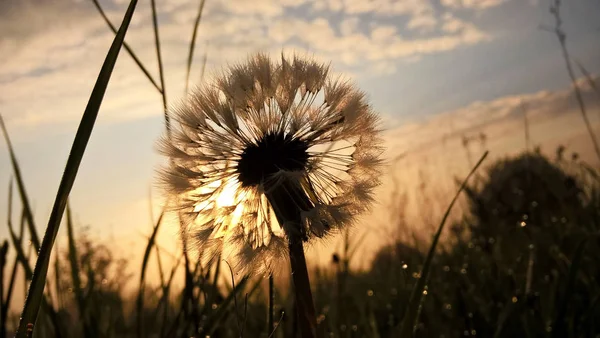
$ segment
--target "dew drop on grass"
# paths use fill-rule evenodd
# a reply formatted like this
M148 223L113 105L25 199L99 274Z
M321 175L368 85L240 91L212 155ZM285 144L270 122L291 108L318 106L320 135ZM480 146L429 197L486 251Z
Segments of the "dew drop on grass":
M474 336L476 336L476 330L474 329L471 330L471 335Z
M427 296L426 295L428 294L427 290L423 290L423 295Z
M408 267L408 265L407 264L403 264L402 267L402 269L406 270Z
M450 267L447 265L443 267L443 269L445 272L449 272L450 271Z
M512 297L512 302L515 303L518 301L518 298L515 296Z
M445 309L447 310L451 310L452 309L452 305L450 304L445 304Z
M367 293L368 296L371 297L374 295L374 294L373 290L368 290Z
M214 311L217 307L217 304L215 303L213 303L211 307Z
M524 227L528 224L524 221L521 221L520 224L521 227Z
M352 327L352 331L356 332L358 329L357 325L353 325Z

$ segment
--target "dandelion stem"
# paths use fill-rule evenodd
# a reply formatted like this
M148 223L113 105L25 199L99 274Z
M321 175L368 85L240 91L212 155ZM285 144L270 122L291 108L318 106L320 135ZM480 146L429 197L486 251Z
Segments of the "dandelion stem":
M295 296L296 312L302 338L312 338L316 337L316 315L311 291L307 266L302 241L306 234L303 228L300 215L303 210L308 210L312 207L308 198L300 185L295 182L285 181L266 187L266 195L276 215L278 221L286 233L288 238L288 245Z
M311 338L316 337L316 317L309 280L308 272L303 248L303 244L301 240L289 241L289 250L292 273L295 291L295 302L297 310L298 320L299 324L302 338Z
M270 333L274 331L274 279L272 274L270 274L268 279L269 283L269 297L268 328L268 332Z

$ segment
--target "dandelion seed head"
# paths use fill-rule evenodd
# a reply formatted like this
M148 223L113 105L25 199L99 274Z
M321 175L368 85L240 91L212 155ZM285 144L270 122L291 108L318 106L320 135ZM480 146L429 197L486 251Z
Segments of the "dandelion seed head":
M378 118L367 103L366 96L349 82L330 75L329 66L297 56L284 57L277 63L264 54L256 54L243 63L231 66L212 81L194 89L187 98L171 111L171 116L178 124L172 130L171 135L160 140L159 149L171 162L160 174L161 180L172 201L172 208L179 213L183 236L195 242L201 257L205 261L225 256L240 269L248 271L269 271L278 259L284 257L288 241L298 239L309 242L316 238L323 238L353 224L357 216L367 210L373 202L373 190L379 183L382 149L378 131Z

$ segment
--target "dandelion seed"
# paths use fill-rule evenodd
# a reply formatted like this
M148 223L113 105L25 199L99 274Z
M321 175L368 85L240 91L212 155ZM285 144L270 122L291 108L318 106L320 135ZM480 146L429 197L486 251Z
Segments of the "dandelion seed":
M297 239L303 241L325 237L352 224L357 215L368 209L373 199L372 191L379 183L382 150L377 127L378 119L367 103L364 94L349 83L330 76L328 67L308 59L283 57L278 64L262 53L249 58L246 63L233 66L210 83L193 90L187 100L173 110L172 117L179 122L179 128L174 128L171 138L162 138L159 148L172 162L162 172L161 177L168 193L175 198L174 207L184 219L182 223L182 234L196 239L205 260L216 257L218 253L229 253L238 270L266 272L286 252L286 242Z
M210 82L192 91L187 100L173 110L171 116L179 124L160 143L160 149L170 160L170 165L162 171L162 180L180 218L182 237L196 239L201 261L209 262L219 256L233 262L237 271L260 273L273 272L275 264L288 253L295 287L304 291L295 295L310 302L296 302L297 306L307 306L300 313L309 312L311 331L316 329L316 320L302 243L330 235L351 225L359 214L367 210L373 201L373 190L379 183L382 149L377 127L379 119L366 102L365 95L348 82L330 76L328 66L307 59L282 57L278 64L264 54L257 54L244 63L233 66Z

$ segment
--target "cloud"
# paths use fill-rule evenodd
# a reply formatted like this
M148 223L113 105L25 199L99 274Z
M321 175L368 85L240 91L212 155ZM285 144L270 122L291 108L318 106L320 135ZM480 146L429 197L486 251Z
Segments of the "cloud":
M441 0L441 4L447 7L454 8L476 9L477 10L485 9L498 6L508 0Z
M450 138L459 138L465 135L476 134L482 132L490 133L492 137L502 137L515 132L514 125L518 126L517 132L522 133L524 113L531 124L541 123L569 115L574 117L568 121L579 122L580 118L574 92L574 88L571 86L563 90L549 91L544 90L533 93L506 96L488 101L477 101L461 108L441 113L424 120L416 121L408 121L403 125L387 132L395 137L390 139L393 144L392 148L397 149L398 153L421 150ZM585 102L589 105L590 111L600 108L600 103L595 90L591 88L587 80L582 78L578 80L578 85L582 91ZM600 80L600 75L593 78L597 84ZM548 134L559 137L560 131ZM600 122L594 117L593 123Z
M436 18L432 12L425 12L425 13L412 16L406 25L408 29L421 31L424 32L429 32L433 30L436 26L438 22Z
M429 1L364 1L326 0L322 8L317 5L318 0L252 1L215 0L206 2L197 40L197 52L191 79L199 77L199 61L208 52L207 70L241 59L251 52L264 51L277 55L282 49L308 53L326 62L331 61L336 71L360 77L368 77L394 74L401 62L417 62L421 57L487 41L492 38L472 24L461 21L458 29L447 29L449 19L442 15L443 26L439 25ZM90 3L74 0L60 0L50 3L37 0L9 1L1 3L5 12L0 13L0 87L0 105L7 119L18 126L55 125L78 120L87 100L113 35ZM160 106L158 95L123 49L102 107L101 123L161 115ZM159 2L159 23L169 100L180 98L183 91L185 65L197 4L180 0ZM158 68L149 5L140 2L126 37L127 41L154 78L158 80ZM115 1L101 3L115 26L121 21L127 2ZM427 36L404 36L405 29L430 32ZM395 18L391 21L378 20L367 14ZM343 17L332 15L331 11L344 13Z

